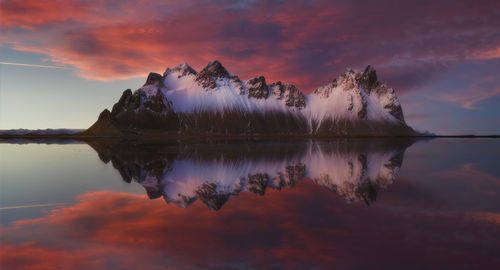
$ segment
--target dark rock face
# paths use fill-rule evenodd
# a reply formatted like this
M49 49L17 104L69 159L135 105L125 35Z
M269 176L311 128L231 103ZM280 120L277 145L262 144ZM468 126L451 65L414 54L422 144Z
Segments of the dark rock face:
M206 74L204 74L200 72L197 77L196 81L198 81L203 88L208 88L215 89L217 86L216 81Z
M118 102L119 103L114 104L112 111L114 114L118 113L118 111L124 107L128 107L129 103L130 104L132 96L132 92L131 89L128 89L124 91Z
M269 180L269 176L265 173L256 173L258 174L248 175L247 181L248 185L248 191L249 191L255 194L261 195L261 196L265 194L265 191L268 185Z
M261 77L256 77L251 79L246 82L246 85L248 93L248 97L250 97L260 99L262 98L267 99L269 92L265 79L263 76L259 76Z
M186 63L185 63L178 66L173 68L174 69L167 68L167 70L165 71L163 76L166 77L172 73L175 72L181 73L178 76L178 78L188 75L197 75L198 73L190 66Z
M234 75L230 77L231 82L234 84L235 88L239 90L239 94L242 95L246 94L245 93L245 90L243 86L243 82L240 80L238 76Z
M219 61L216 60L211 62L204 68L205 69L201 72L206 72L212 76L216 78L229 78L230 76L229 72L223 66Z
M144 85L144 86L149 85L154 85L159 87L163 86L163 78L160 74L151 72L148 76L146 81Z
M272 94L279 100L284 100L285 104L290 107L296 107L302 109L306 107L305 98L304 94L294 85L289 83L283 85L281 81L279 81L268 86Z
M196 191L197 196L209 209L217 211L218 210L228 201L231 195L230 193L223 193L217 192L216 187L217 189L217 185L213 183L204 183L203 185L199 187Z
M404 118L402 109L399 103L396 102L395 94L393 89L388 87L387 85L380 82L378 80L375 69L372 66L368 65L362 74L358 74L356 78L359 84L368 95L374 91L378 96L385 95L389 95L393 96L391 103L385 105L384 108L388 110L389 113L402 122L404 122ZM366 108L364 112L358 112L362 115L366 115Z
M404 118L402 108L400 105L390 104L387 105L383 107L386 109L388 109L390 114L396 117L396 119L400 120L400 121L404 122Z
M124 128L131 129L137 128L154 129L175 130L178 126L178 122L177 117L173 110L170 103L159 89L154 96L148 97L144 91L139 90L131 95L126 91L124 94L123 103L117 103L113 108L112 115L118 125Z
M376 87L378 84L378 80L375 69L372 66L368 65L365 69L363 73L361 75L358 80L361 86L365 91L368 94L370 94L372 88Z
M211 62L197 75L196 80L204 88L210 88L215 89L217 86L216 82L217 78L228 78L231 76L229 73L222 65L219 61L216 60Z
M292 84L288 83L284 85L283 95L285 100L285 104L290 107L294 106L300 109L306 107L305 100L305 98L303 94L297 87Z
M122 132L120 128L114 123L112 113L108 109L104 109L100 114L97 121L93 125L83 132L83 135L100 136L121 136Z
M104 110L99 114L98 121L103 121L110 122L111 120L111 112L107 109Z
M391 98L391 102L385 105L384 108L388 110L388 112L392 115L397 119L404 123L405 122L401 105L397 102L394 91L394 89L390 88L385 84L378 84L373 90L377 96L384 96L389 95L393 98Z
M361 105L362 105L359 111L358 110L358 115L359 119L366 120L367 116L367 103L366 96L364 94L360 93L359 94L361 98Z
M107 134L107 130L99 130L107 128L105 127L111 125L115 128L123 131L141 129L159 129L167 131L174 131L178 129L179 123L177 116L174 112L170 102L159 89L155 95L148 97L144 91L139 90L134 93L129 89L123 92L121 99L113 106L111 113L107 110L103 111L97 121L93 126L93 132Z
M280 190L283 188L290 188L292 187L305 177L306 167L304 164L300 164L287 166L284 172L280 172L275 175L272 179L270 186L275 189Z
M275 98L279 100L283 99L283 85L281 81L280 81L273 83L269 85L269 87L270 91Z

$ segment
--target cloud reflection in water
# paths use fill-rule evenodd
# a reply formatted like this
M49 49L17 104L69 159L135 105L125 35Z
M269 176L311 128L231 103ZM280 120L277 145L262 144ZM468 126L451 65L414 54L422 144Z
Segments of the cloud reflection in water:
M294 269L312 268L321 269L363 269L369 266L380 269L494 269L500 262L498 258L500 232L498 213L493 204L486 208L479 203L466 208L459 205L463 198L448 199L455 194L457 179L475 188L468 195L477 202L482 197L492 202L491 188L498 184L498 175L481 173L480 166L459 166L455 173L447 169L431 169L425 161L418 163L430 172L420 170L410 178L400 178L393 184L395 174L399 168L408 142L361 141L327 142L240 143L237 147L233 143L191 144L92 144L103 161L112 162L126 181L136 181L142 184L153 198L164 196L167 201L183 205L182 194L197 199L184 209L172 204L165 204L160 200L149 200L140 195L108 191L90 192L80 195L75 205L56 208L41 218L20 220L1 228L0 265L2 269L136 269L140 268L157 269L219 269L223 268ZM368 181L376 193L386 186L387 191L368 207L363 203L346 204L345 200L371 200L364 188ZM442 158L413 153L413 161L424 158L434 163ZM251 175L267 174L267 182L253 181ZM477 142L471 150L463 150L472 158L481 145ZM215 185L206 196L198 190L211 183ZM449 153L453 145L440 145ZM231 199L233 190L238 190L237 198ZM425 179L427 173L433 176L432 182ZM441 151L439 143L430 146ZM220 172L222 168L230 170L227 174ZM405 168L411 172L415 164Z

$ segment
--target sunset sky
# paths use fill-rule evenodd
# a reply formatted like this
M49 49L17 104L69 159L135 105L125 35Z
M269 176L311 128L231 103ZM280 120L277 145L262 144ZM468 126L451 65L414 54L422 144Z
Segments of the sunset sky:
M348 67L360 70L369 64L374 66L380 79L395 88L402 104L407 123L417 129L443 134L500 134L500 2L493 0L455 1L231 1L107 1L1 0L0 5L0 129L25 128L85 128L91 125L104 108L111 108L124 89L139 89L150 71L161 73L167 68L186 62L199 71L211 60L218 59L231 72L244 79L263 74L269 82L279 80L294 83L305 93L309 93L341 74Z

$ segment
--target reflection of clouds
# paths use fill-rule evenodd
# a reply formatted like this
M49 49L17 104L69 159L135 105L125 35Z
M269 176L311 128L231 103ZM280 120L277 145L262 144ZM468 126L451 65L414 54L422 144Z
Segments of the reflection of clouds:
M480 170L477 163L466 163L453 170L447 170L435 173L441 178L453 179L457 181L465 181L473 187L478 182L487 183L490 187L486 187L483 185L479 186L487 189L491 187L490 191L495 193L500 187L500 178L494 175L485 172Z
M4 269L95 269L114 268L135 269L147 266L148 269L163 268L188 269L201 267L218 269L238 266L263 269L312 267L328 269L333 266L352 269L370 265L388 268L422 269L430 265L455 269L488 268L499 263L498 258L492 256L500 251L496 241L500 235L500 228L497 223L483 222L499 216L471 212L481 218L469 218L461 212L442 208L437 211L418 202L411 204L404 203L404 198L391 198L388 192L389 203L380 202L374 207L367 208L361 205L346 206L328 191L317 186L307 180L299 183L299 187L281 192L271 191L264 198L244 192L239 200L232 200L222 211L214 212L197 202L187 209L164 205L161 201L146 199L142 196L105 191L89 193L80 196L76 205L51 210L45 217L17 222L3 229L0 237L2 241L0 266Z
M484 212L478 212L473 214L473 217L478 219L483 220L490 222L495 223L500 226L500 213Z

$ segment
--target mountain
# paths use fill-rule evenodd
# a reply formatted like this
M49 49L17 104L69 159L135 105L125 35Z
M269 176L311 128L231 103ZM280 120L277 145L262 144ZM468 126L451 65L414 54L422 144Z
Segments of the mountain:
M349 136L376 136L417 135L415 131L405 123L402 108L394 90L378 80L375 69L369 66L362 72L347 69L342 75L308 95L304 94L293 84L278 82L268 83L264 76L242 80L228 71L219 61L212 61L199 73L186 63L173 68L169 68L162 74L150 73L144 85L135 91L127 89L110 111L106 109L99 116L98 121L82 134L92 136L116 136L129 134L214 135L242 135L247 136L270 135Z
M165 201L185 208L198 199L211 209L218 210L230 199L242 192L248 192L259 195L265 195L267 189L281 190L292 187L304 179L309 179L316 184L334 192L349 202L364 201L368 204L375 202L379 190L385 189L395 181L397 173L402 165L405 150L412 144L412 140L401 138L372 140L357 139L336 139L325 141L318 141L242 142L228 141L199 144L177 142L167 143L112 143L95 140L90 141L89 145L95 149L103 162L112 164L126 182L136 182L142 185L151 199L163 197Z

